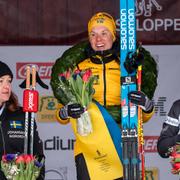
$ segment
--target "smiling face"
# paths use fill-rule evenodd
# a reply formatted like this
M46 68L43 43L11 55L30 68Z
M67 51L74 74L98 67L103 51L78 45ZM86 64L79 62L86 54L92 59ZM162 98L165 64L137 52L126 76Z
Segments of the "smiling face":
M98 26L93 28L92 28L91 32L89 34L89 39L91 46L94 49L92 50L98 51L102 51L111 49L113 44L113 37L110 31L104 26Z
M9 100L11 93L12 89L11 82L12 80L10 76L8 75L3 75L5 76L1 76L0 79L0 106L5 102Z

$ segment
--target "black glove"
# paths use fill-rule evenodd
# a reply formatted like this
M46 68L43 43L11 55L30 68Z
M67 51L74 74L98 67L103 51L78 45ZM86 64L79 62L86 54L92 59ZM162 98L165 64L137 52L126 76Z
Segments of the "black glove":
M141 65L144 60L144 56L142 52L140 51L137 53L136 51L135 53L129 52L127 55L125 62L124 61L124 66L126 70L129 74L133 73L136 69L137 71L138 66Z
M128 95L128 99L133 103L140 106L142 108L144 112L148 112L148 113L152 112L153 108L154 108L153 101L148 98L142 91L131 91Z
M71 104L67 105L61 108L59 112L59 115L61 119L67 119L69 117L76 118L76 119L80 117L80 115L86 110L79 104Z

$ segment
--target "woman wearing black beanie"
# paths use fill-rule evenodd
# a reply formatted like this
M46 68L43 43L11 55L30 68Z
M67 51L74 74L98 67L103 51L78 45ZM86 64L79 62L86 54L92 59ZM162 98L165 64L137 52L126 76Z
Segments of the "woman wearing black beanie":
M1 160L3 155L6 154L24 154L24 128L25 114L19 104L17 96L12 92L12 86L13 74L11 70L8 66L8 65L1 61L0 62L0 162ZM35 122L34 141L34 147L33 151L36 156L41 160L44 156L42 142L39 136L37 129L36 123ZM41 170L40 174L37 180L44 180L45 174L45 166L43 166ZM7 180L1 168L0 169L0 180Z

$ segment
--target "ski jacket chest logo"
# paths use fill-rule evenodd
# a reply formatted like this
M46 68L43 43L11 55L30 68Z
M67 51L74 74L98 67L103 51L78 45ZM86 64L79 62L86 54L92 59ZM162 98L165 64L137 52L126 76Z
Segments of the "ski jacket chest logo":
M19 121L11 120L10 123L10 128L18 129L22 129L23 126L21 121Z

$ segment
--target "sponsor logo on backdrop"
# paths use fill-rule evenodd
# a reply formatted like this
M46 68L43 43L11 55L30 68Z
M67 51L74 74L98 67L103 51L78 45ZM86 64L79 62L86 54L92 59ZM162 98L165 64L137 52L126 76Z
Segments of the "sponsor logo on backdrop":
M149 167L147 168L146 166L145 175L145 179L148 180L158 180L159 175L159 171L158 168L154 167Z
M152 31L165 31L165 32L170 30L173 31L180 31L180 18L173 18L171 14L164 11L167 11L167 7L163 8L163 7L159 2L158 0L142 0L136 2L136 17L137 15L136 24L136 30L140 32L147 31L147 32ZM118 18L116 21L117 27L117 31L119 31L120 24L120 20ZM158 17L157 11L160 11L164 12L163 19L162 16ZM144 16L144 17L143 21L140 21L138 17L140 16ZM166 17L166 14L168 14L168 17ZM159 15L161 15L160 12Z
M43 146L45 151L55 151L59 150L64 151L73 150L74 148L75 139L63 139L58 136L54 136L51 138L47 138L49 139L44 140L44 146Z
M25 63L17 62L16 65L16 78L19 79L24 79L19 86L20 88L25 89L26 87L26 69L27 65L30 66L35 65L36 69L36 84L39 84L42 88L47 89L49 89L48 85L47 85L41 80L44 79L49 79L51 75L52 63L43 63L33 62L29 62ZM31 80L29 81L32 81L32 74L29 75L31 75L30 78Z
M67 175L68 167L59 167L61 168L54 169L50 169L46 170L45 175L46 178L44 179L49 180L67 180Z
M39 109L37 113L37 118L39 122L53 122L57 121L56 116L56 111L58 103L56 98L53 96L39 96Z
M144 151L147 153L156 153L157 151L157 145L158 137L160 136L144 136Z
M169 15L167 19L165 15L163 16L164 18L159 17L156 14L157 11L163 11L163 8L162 5L159 4L159 1L155 0L149 0L147 1L143 0L137 3L136 4L136 17L144 15L143 16L145 17L143 21L143 22L140 23L139 19L137 17L137 23L136 25L137 31L167 31L169 30L180 31L180 18L169 18ZM165 9L164 11L166 11L166 8L164 8ZM151 13L153 12L154 14Z
M152 9L155 8L157 12L158 11L162 11L163 7L159 4L157 0L152 0L144 1L146 0L141 0L137 2L136 0L136 16L140 16L143 15L147 17L152 16Z
M21 62L17 62L16 65L16 78L19 79L25 79L26 77L26 66L28 65L30 66L35 65L38 73L41 79L50 79L52 67L54 63L48 62L27 62L25 63Z
M157 101L153 103L155 103L155 115L158 116L163 117L161 116L166 116L167 112L165 110L166 105L164 104L167 102L167 98L165 97L158 97Z

